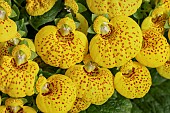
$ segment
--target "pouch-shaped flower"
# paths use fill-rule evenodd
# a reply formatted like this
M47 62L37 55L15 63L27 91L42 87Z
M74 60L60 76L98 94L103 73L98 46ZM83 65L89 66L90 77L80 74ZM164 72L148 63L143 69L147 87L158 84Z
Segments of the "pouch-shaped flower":
M135 62L129 61L129 62L122 66L119 73L118 71L115 76L114 81L115 89L123 96L127 98L133 99L136 98L141 98L146 95L146 94L149 90L151 86L152 82L150 73L148 69L144 66L137 62Z
M144 19L141 25L141 29L143 30L147 30L151 29L156 31L162 34L164 34L165 30L164 26L167 19L168 19L168 15L165 9L166 8L164 8L160 6L160 7L155 8L152 12L152 14Z
M79 112L87 109L91 104L91 102L86 101L81 98L76 98L76 101L75 101L73 106L69 112L67 113L79 113Z
M114 77L110 71L106 68L101 68L97 67L95 63L92 63L90 62L85 65L76 65L71 67L66 71L65 75L71 78L76 85L77 91L77 96L78 98L82 98L84 100L92 103L93 104L97 104L103 102L109 98L111 97L114 92L114 90L113 81Z
M97 34L91 39L89 47L90 54L94 62L95 62L101 66L104 67L109 68L118 67L123 65L131 59L135 57L136 55L140 50L142 46L142 34L141 30L139 26L134 20L129 17L123 16L117 16L113 18L112 18L110 22L109 21L108 19L102 16L99 16L94 20L93 27L94 30Z
M169 56L169 60L164 63L165 64L161 66L156 68L157 72L163 77L169 79L170 79L170 54ZM170 52L170 49L169 50Z
M64 0L64 3L67 9L68 6L68 10L72 10L74 14L72 14L76 16L75 17L80 23L80 24L76 30L83 32L86 36L87 35L87 31L89 27L88 24L88 23L85 17L80 13L78 13L78 9L79 9L77 2L74 0Z
M130 16L131 15L136 12L139 7L141 6L142 0L125 0L127 1L123 0L86 0L87 5L90 11L96 14L109 14L110 18L114 17L118 15Z
M21 99L13 98L9 98L5 101L5 105L0 106L0 113L38 113L35 111L36 110L28 106L24 106L24 104L22 100Z
M153 68L158 67L164 64L169 58L169 45L166 39L161 33L157 32L154 31L154 30L148 29L150 30L143 30L143 43L142 48L138 54L137 54L135 58L136 58L136 60L145 66Z
M68 77L64 75L59 74L55 74L46 79L45 77L41 76L39 77L37 82L36 83L36 88L39 93L36 98L36 103L38 108L44 113L66 113L71 109L73 105L75 100L76 100L76 90L75 83Z
M0 91L7 94L12 97L25 97L26 95L30 96L34 94L34 85L35 79L38 73L39 69L39 68L38 64L30 60L28 60L30 55L30 50L29 48L24 50L27 46L18 45L19 47L16 46L13 50L12 53L13 56L3 56L0 63ZM18 52L17 50L18 48Z
M50 10L54 5L57 0L26 0L26 7L25 7L28 14L32 16L37 16L42 15Z
M9 18L7 17L10 15L11 11L10 7L11 8L8 4L9 3L3 2L5 1L0 1L0 42L4 42L10 40L12 38L14 38L17 32L17 26L15 22Z
M76 28L76 26L73 20L68 17L64 18L63 18L58 22L57 26L48 25L39 30L40 31L36 34L35 41L35 47L38 54L41 57L44 62L52 66L63 68L68 68L73 65L82 61L84 56L87 52L88 48L88 44L87 37L82 32L75 30Z

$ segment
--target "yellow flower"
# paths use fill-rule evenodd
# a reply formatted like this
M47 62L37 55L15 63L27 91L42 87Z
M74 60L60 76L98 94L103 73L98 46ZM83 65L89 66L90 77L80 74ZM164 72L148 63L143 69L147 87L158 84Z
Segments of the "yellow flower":
M72 12L76 14L77 12L78 14L78 9L79 9L78 5L75 0L64 0L64 6L65 4L68 8L68 10L70 10L74 11ZM70 8L71 9L69 9L69 8Z
M29 48L24 44L20 45L18 45L14 47L12 51L12 55L14 58L18 66L19 65L20 65L28 61L28 58L29 60L31 56L31 52Z
M57 0L26 0L26 7L25 7L28 14L32 16L37 16L42 15L50 10L54 5Z
M135 21L128 17L124 16L117 16L111 19L110 23L105 17L99 16L94 20L93 27L94 29L97 34L91 39L89 47L90 54L92 58L94 61L95 62L101 66L108 68L118 67L123 65L131 59L135 57L138 52L140 51L142 44L142 34L141 30L139 26Z
M150 16L146 17L142 23L141 25L141 29L143 30L147 30L151 29L156 31L162 34L164 34L165 30L164 26L166 21L168 18L168 14L166 12L165 7L164 9L161 5L160 7L155 8Z
M2 0L3 1L0 1L0 17L1 17L2 13L6 13L5 14L6 17L10 16L12 11L10 6L6 1ZM2 11L4 10L4 12L1 12Z
M24 104L22 100L21 99L9 98L5 101L5 105L4 106L0 106L0 113L37 113L34 109L28 106L24 106Z
M119 73L118 71L115 76L114 81L115 89L123 96L127 98L133 99L136 98L141 98L146 95L146 94L149 90L151 86L152 82L149 70L144 66L137 62L135 62L129 61L129 62L122 66Z
M169 45L165 37L160 33L150 29L151 30L143 30L143 43L141 51L137 54L135 58L136 58L136 60L145 66L153 68L158 67L164 64L169 58Z
M131 15L136 12L139 7L141 6L142 0L125 0L127 1L119 0L86 0L87 5L91 12L95 13L96 14L109 14L110 18L114 17L118 15L130 16Z
M78 9L79 9L78 5L75 0L65 0L64 3L65 4L68 11L69 12L73 13L73 17L75 14L75 17L80 23L79 27L75 30L77 30L82 32L86 35L87 35L87 31L89 26L88 27L88 23L86 19L82 14L78 13Z
M41 76L39 78L36 84L36 88L39 93L36 98L36 102L37 106L42 112L47 113L66 113L71 109L73 105L75 100L76 100L76 89L75 85L70 78L64 75L59 74L55 74L46 79L45 77Z
M35 78L38 73L39 69L38 64L34 62L29 60L26 62L18 66L14 58L9 56L3 56L0 63L0 91L1 91L6 94L7 94L12 97L25 97L26 95L30 96L34 94L34 86Z
M68 113L79 113L79 112L87 109L91 104L91 102L86 101L81 98L76 98L76 102L75 100L74 104L72 108Z
M83 33L76 30L76 26L73 20L67 17L65 18L63 18L58 22L57 27L55 26L50 25L46 26L39 30L40 31L36 34L35 41L35 47L38 54L42 59L44 62L52 66L63 68L68 68L73 65L82 61L84 56L87 52L88 48L88 42L87 37Z
M78 13L76 13L76 18L80 23L79 27L75 30L77 30L84 33L86 36L88 34L87 31L89 27L88 25L88 21L86 19L82 14Z
M92 103L97 105L100 104L104 104L101 102L105 102L108 98L110 98L114 92L113 79L114 77L110 71L106 68L100 68L96 66L96 63L89 62L85 65L75 65L71 67L66 71L65 75L71 78L75 84L77 89L77 96L78 98L82 98L84 100Z
M165 78L170 79L170 54L169 56L169 60L164 63L165 64L161 66L156 68L157 71L161 76ZM170 51L170 49L168 50ZM169 53L170 53L170 52L169 52Z

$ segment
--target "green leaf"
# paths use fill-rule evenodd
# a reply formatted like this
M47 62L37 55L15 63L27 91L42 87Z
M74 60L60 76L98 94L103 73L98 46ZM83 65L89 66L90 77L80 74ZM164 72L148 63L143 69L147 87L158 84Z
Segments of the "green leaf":
M12 55L12 51L15 46L11 46L13 47L8 47L8 51L10 54L11 55Z
M170 29L169 21L167 19L164 26L165 29Z
M14 1L18 6L22 7L21 4L26 0L14 0Z
M21 36L22 37L26 35L27 33L25 31L19 30L18 32Z
M136 19L142 19L144 17L143 14L139 8L133 15Z
M170 80L168 80L164 82L160 85L153 87L152 86L148 94L146 94L143 98L137 99L132 100L133 104L132 113L169 113L170 111L170 87L169 89L170 85ZM141 112L138 112L139 111Z
M69 18L73 19L72 13L69 13L65 15L65 17L69 17Z
M51 22L55 19L57 15L61 10L64 5L62 1L63 0L58 0L52 8L52 9L47 12L44 14L40 16L30 16L29 22L32 27L36 30L38 30L38 27L45 24L46 23Z
M32 60L38 56L39 55L35 54L37 53L31 50L31 56L29 60Z
M107 14L103 14L103 16L107 18L108 19L109 19L109 15Z
M21 40L19 44L20 45L25 44L28 48L29 46L28 42L24 39L25 40Z
M23 102L23 104L25 104L29 101L25 98L20 98Z
M79 3L77 3L79 8L78 12L81 13L86 11L87 9L83 4Z
M96 34L96 33L93 28L93 25L92 25L88 28L87 32L91 34Z
M26 24L23 17L22 19L21 19L17 21L16 22L18 31L21 35L22 36L26 37L28 32L27 27L26 28L27 22Z
M57 24L61 18L57 18L54 20L55 24L56 26Z
M75 22L76 26L77 29L80 25L80 22Z
M13 18L17 16L16 12L12 9L12 12L10 16L9 17L9 18Z
M160 85L161 84L167 80L168 79L166 79L159 75L159 74L156 70L155 68L149 68L150 73L152 78L152 86Z
M18 20L20 15L20 11L18 7L14 4L12 7L12 8L15 12L17 16L16 16L12 19L16 21L17 20Z
M131 113L132 105L130 100L125 98L118 94L117 94L116 90L115 92L112 96L107 102L102 105L91 105L86 111L86 113Z
M92 22L96 19L98 15L94 14L92 14Z

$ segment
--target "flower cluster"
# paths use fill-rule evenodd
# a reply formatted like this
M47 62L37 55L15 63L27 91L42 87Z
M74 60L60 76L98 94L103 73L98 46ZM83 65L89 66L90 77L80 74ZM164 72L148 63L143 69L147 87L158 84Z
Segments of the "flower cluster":
M55 17L55 21L50 23L50 22L38 28L32 39L25 37L19 29L18 20L17 22L10 18L14 12L10 4L3 0L0 0L0 92L9 96L5 100L4 105L0 105L0 113L37 113L36 109L44 113L78 113L86 109L92 104L97 105L101 105L107 102L110 97L116 92L126 98L132 99L144 97L149 91L152 84L152 78L148 68L155 68L160 75L165 78L170 79L170 46L168 42L170 38L170 33L165 26L170 26L170 19L169 15L170 9L170 2L167 0L160 0L159 3L155 2L156 8L144 19L140 26L133 18L129 17L136 12L142 4L142 0L86 0L86 4L90 12L93 13L91 22L88 22L84 16L80 12L82 6L75 1L77 0L66 0L62 1L64 6L60 13L61 13L60 17ZM59 0L25 0L25 10L28 18L40 17L47 14ZM30 97L34 97L37 109L24 105L25 103L23 98ZM62 70L62 73L55 70L48 76L39 72L50 67L54 69ZM114 75L111 69L116 68L117 71ZM165 32L167 32L167 37L165 36ZM93 32L93 35L88 34Z

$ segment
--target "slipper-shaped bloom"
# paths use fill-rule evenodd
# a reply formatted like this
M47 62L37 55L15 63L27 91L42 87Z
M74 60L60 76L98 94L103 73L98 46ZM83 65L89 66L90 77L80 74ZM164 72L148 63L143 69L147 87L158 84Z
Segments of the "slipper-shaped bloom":
M135 57L138 52L140 51L142 44L142 32L139 26L134 20L129 17L123 16L117 16L113 18L112 18L110 22L109 21L108 19L102 16L99 16L94 20L93 27L94 30L97 34L91 39L89 47L90 55L92 57L93 61L97 63L99 65L108 68L118 67L123 65L131 59Z
M81 98L76 98L76 101L75 101L73 106L69 112L67 113L79 113L79 112L87 109L91 104L91 102L86 101Z
M157 0L163 9L164 8L168 13L170 10L170 1L168 0Z
M6 1L2 0L0 2L0 11L1 9L0 14L0 19L3 15L5 19L7 17L10 16L12 11L10 6ZM4 10L4 11L3 12L3 10ZM7 15L4 15L5 14Z
M136 60L145 66L153 68L158 67L162 65L167 61L168 61L169 57L169 45L166 38L160 33L158 32L154 32L156 31L150 29L148 30L143 30L143 43L142 48L138 54L137 54L135 58L136 58Z
M9 98L5 101L5 105L1 106L0 107L0 113L38 113L35 111L36 110L28 106L24 106L24 104L22 100L20 99L13 98Z
M163 77L169 79L170 79L170 56L169 54L169 59L165 64L161 66L156 68L157 72ZM169 50L170 52L170 49Z
M73 15L75 14L75 18L80 22L80 24L76 30L83 32L86 36L87 35L87 31L89 27L88 24L87 20L86 19L82 14L78 13L78 9L79 9L77 2L74 0L65 0L64 3L65 4L67 9L72 11L69 12L73 11L74 14Z
M25 97L26 95L30 96L34 94L34 85L35 79L38 73L39 69L39 68L38 64L30 60L28 60L30 56L31 53L29 48L25 45L25 47L23 43L23 45L18 45L13 49L12 54L14 56L3 56L0 62L0 91L1 91L6 94L7 94L12 97Z
M17 32L17 26L15 22L9 18L7 17L9 16L11 12L11 7L8 5L9 4L3 1L0 1L0 42L4 42L9 40L14 37L15 37L15 36Z
M154 9L151 15L145 18L141 25L141 29L143 30L147 30L151 29L156 31L162 34L164 34L165 30L164 26L166 21L168 18L168 14L167 14L165 9L161 7L158 7Z
M152 82L150 73L148 69L144 66L137 62L134 62L130 61L124 65L120 68L120 72L117 72L115 76L114 81L115 89L123 96L127 98L133 99L136 98L141 98L147 94L151 86Z
M36 34L35 41L35 47L38 54L42 59L44 62L52 66L57 67L64 68L68 68L73 65L82 61L84 56L87 52L88 48L88 42L87 38L84 33L81 32L76 30L76 26L73 20L68 17L67 17L59 20L57 26L50 25L46 26L39 30L40 31Z
M37 82L36 83L36 88L39 93L36 98L36 103L38 108L44 113L66 113L71 109L73 105L75 100L76 100L76 90L75 83L68 77L64 75L58 74L54 74L47 79L41 75L39 77Z
M13 38L5 42L0 42L0 58L1 60L2 56L10 56L10 54L8 50L9 48L15 45L18 45L19 44L19 40L21 37L21 36L17 31L17 35L16 33L15 38Z
M136 12L139 7L141 6L142 0L86 0L87 5L90 11L96 14L109 14L110 18L114 17L118 15L130 16L131 15Z
M93 104L97 104L98 106L99 102L101 104L104 104L100 102L105 102L107 99L111 97L114 92L114 90L113 81L114 77L110 71L106 68L98 68L100 67L96 66L96 63L89 62L85 65L75 65L71 67L66 71L65 75L71 78L76 85L77 91L77 97L92 103Z
M54 5L57 0L26 0L26 7L25 7L28 14L32 16L38 16L42 15L50 10Z

